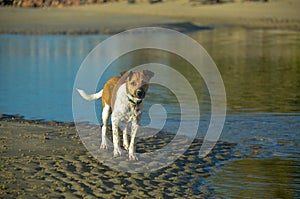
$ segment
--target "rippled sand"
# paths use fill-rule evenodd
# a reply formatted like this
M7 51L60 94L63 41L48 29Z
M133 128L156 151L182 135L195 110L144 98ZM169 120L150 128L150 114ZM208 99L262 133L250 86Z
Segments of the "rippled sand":
M28 198L131 198L135 197L142 198L187 197L196 198L210 196L214 195L213 190L204 182L219 163L226 162L226 160L239 157L232 152L235 145L227 143L218 143L214 149L206 158L202 159L198 158L198 153L201 143L201 139L196 139L188 150L180 158L170 165L162 169L153 172L139 173L132 173L124 172L112 169L101 163L90 154L83 145L72 123L68 124L64 123L30 121L17 117L10 117L2 115L0 123L1 158L0 187L0 196L6 198L15 198L17 197ZM170 141L171 137L166 136L162 137L157 137L146 140L138 140L137 147L137 151L141 153L148 153L143 149L146 144L154 147L160 147ZM112 156L107 157L109 161L113 160ZM123 156L125 165L127 160Z

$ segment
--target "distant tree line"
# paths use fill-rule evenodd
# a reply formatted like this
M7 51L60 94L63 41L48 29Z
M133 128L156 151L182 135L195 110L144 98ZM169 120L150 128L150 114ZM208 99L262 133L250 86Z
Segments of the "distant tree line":
M108 2L119 1L117 0L0 0L0 5L5 6L27 7L57 7L74 6L90 4L95 4Z
M0 0L0 5L5 6L27 7L57 7L74 6L90 4L96 4L108 2L122 1L126 1L129 3L136 3L136 0ZM197 3L206 4L211 4L222 3L233 2L236 0L190 0L188 1ZM162 0L148 0L150 4L151 3L156 3L164 1ZM268 0L241 0L244 1L257 1L268 2Z

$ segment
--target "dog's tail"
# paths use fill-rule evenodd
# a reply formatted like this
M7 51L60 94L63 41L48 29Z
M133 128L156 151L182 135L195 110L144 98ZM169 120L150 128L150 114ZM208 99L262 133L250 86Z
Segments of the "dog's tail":
M97 100L101 98L102 96L103 90L99 91L99 92L94 94L90 94L90 95L85 92L84 90L78 89L77 90L81 96L85 99L89 101Z

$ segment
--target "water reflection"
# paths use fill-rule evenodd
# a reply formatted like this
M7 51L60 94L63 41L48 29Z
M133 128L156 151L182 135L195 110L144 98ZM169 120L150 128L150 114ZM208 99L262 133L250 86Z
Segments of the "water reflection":
M237 29L222 29L222 31L218 30L209 31L193 34L192 37L201 43L211 55L219 68L225 84L230 112L247 112L251 111L268 112L293 112L300 111L300 55L300 32L277 30L259 30Z
M267 159L263 160L255 159L249 159L233 161L222 168L212 180L214 184L216 194L230 198L297 198L299 195L298 191L299 189L299 182L300 174L299 170L300 160L284 160L275 158L273 159Z
M0 42L0 113L19 114L25 115L27 118L38 119L68 121L72 121L71 100L71 94L73 87L74 78L81 62L93 47L105 37L101 36L90 36L86 38L82 37L52 36L34 36L12 35L0 35Z

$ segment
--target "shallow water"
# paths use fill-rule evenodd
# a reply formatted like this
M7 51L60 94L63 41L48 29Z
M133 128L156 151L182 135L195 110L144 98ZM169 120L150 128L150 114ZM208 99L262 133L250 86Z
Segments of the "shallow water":
M213 178L213 185L216 185L215 192L220 195L230 198L299 198L299 179L300 175L299 170L299 160L295 161L278 158L272 158L270 159L246 159L233 161L221 168Z
M1 76L0 83L0 109L1 113L16 114L20 114L29 119L40 119L49 120L72 121L71 98L71 92L73 88L73 83L77 70L84 58L100 40L105 38L105 36L71 37L65 36L46 36L0 35L0 72Z
M299 113L300 105L300 56L300 33L291 31L267 30L251 30L239 29L235 31L229 29L221 31L216 30L193 36L204 45L216 62L224 80L228 102L228 111L227 120L222 135L222 139L231 141L238 144L237 149L238 153L244 154L243 159L233 160L216 170L214 176L210 180L212 186L217 194L229 198L299 198L300 178L299 170L300 162L299 156L300 152L299 141L300 117Z
M300 152L300 55L300 33L291 31L232 28L218 29L193 33L190 36L202 44L216 63L222 76L226 88L228 113L225 125L221 136L222 140L237 143L236 152L241 155L242 159L232 159L227 164L218 166L209 180L210 185L218 195L233 198L252 198L255 190L258 198L297 198L300 194L299 172L300 164L299 156ZM20 114L29 119L37 119L67 121L72 121L72 94L73 84L77 70L86 56L100 41L104 40L108 36L46 36L0 35L0 113L15 114ZM157 62L172 66L187 78L193 87L200 85L200 92L195 93L200 102L201 118L198 134L203 136L207 130L210 113L210 96L202 79L185 60L169 53L158 51L143 50L122 56L105 73L104 78L99 81L99 89L109 77L127 69L131 66L151 62ZM165 131L176 132L180 119L180 107L175 95L167 89L156 85L152 85L147 97L146 112L143 117L143 125L149 124L150 120L147 111L152 104L162 104L168 113L167 121L164 127ZM100 103L96 102L96 110L100 116ZM164 116L156 115L158 122ZM248 191L242 192L244 186ZM192 109L190 113L193 118Z

